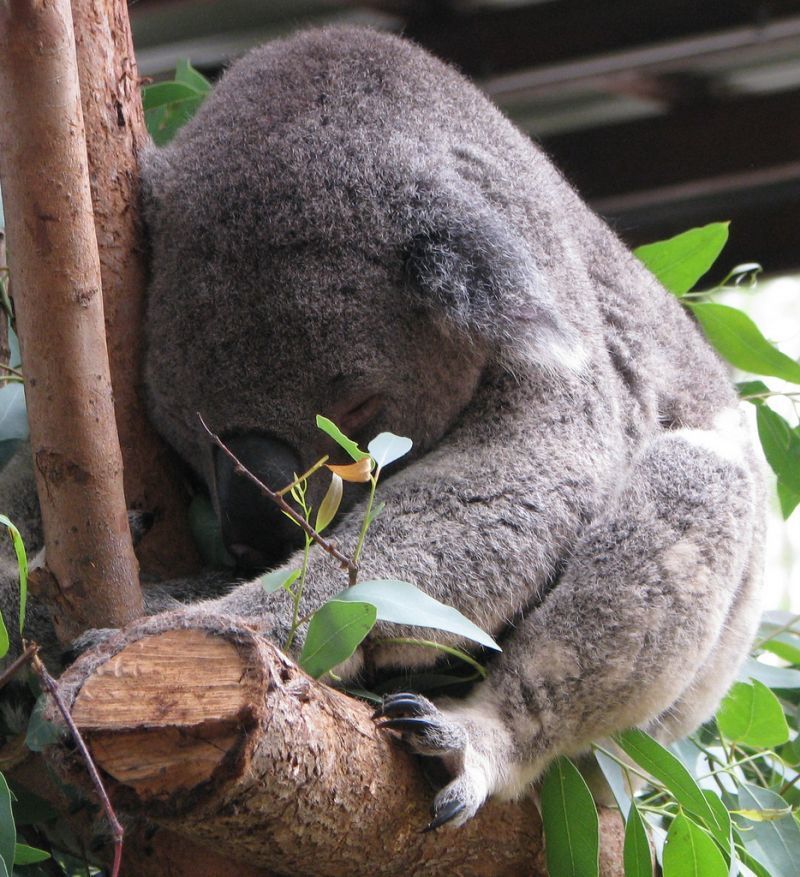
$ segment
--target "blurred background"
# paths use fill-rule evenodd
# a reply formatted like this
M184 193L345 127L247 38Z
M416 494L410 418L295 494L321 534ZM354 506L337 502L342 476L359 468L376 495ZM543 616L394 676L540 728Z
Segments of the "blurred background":
M130 8L140 74L153 80L170 77L179 58L186 58L211 79L249 47L305 27L336 23L359 24L407 35L469 76L529 135L540 142L585 198L631 246L671 236L690 227L718 220L731 220L730 240L708 285L739 263L758 261L765 269L758 291L737 291L722 300L748 311L768 338L795 359L800 354L800 3L789 0L519 0L379 0L137 0ZM786 525L775 510L770 535L767 583L767 605L800 611L800 511ZM797 422L796 397L775 400L774 407L792 422Z

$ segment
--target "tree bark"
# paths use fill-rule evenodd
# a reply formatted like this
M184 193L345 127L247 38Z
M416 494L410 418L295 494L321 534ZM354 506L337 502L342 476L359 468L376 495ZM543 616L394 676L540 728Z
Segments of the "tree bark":
M6 227L15 291L16 318L24 364L32 448L47 551L47 563L58 584L54 614L58 636L65 644L88 627L120 627L143 613L137 566L131 542L122 483L122 460L116 431L104 329L100 271L92 211L71 12L68 0L8 0L0 5L0 176L6 207Z
M150 426L138 388L141 371L143 310L146 275L138 200L138 153L148 143L127 9L125 0L72 0L78 67L85 125L92 197L101 268L105 321L116 419L124 465L124 487L128 507L155 513L153 526L136 548L143 572L162 578L188 574L198 569L199 561L188 529L187 494L180 481L172 454Z
M374 725L369 707L313 680L249 626L224 618L206 617L193 622L177 616L144 621L79 660L61 679L61 689L98 765L110 779L114 800L124 811L147 814L161 826L241 861L285 875L324 877L404 877L411 874L499 877L523 874L544 877L541 825L534 802L506 803L491 801L463 828L423 834L433 793L414 758ZM616 814L604 814L605 875L619 874L621 835L614 825ZM80 781L81 766L62 750L58 764L72 781Z

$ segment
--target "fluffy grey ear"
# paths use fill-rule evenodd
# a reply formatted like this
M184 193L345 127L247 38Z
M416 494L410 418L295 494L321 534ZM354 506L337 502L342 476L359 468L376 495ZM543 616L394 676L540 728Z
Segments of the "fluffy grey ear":
M485 211L475 215L465 211L448 211L450 218L429 223L413 237L406 258L406 269L414 290L428 307L441 312L444 319L472 337L484 339L497 348L503 359L532 361L551 369L581 370L585 358L577 334L559 312L558 305L544 275L537 267L525 242L507 228L499 216Z

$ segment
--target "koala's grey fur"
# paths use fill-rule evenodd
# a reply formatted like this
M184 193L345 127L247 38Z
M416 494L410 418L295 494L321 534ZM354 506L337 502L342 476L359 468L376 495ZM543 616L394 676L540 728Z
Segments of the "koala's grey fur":
M326 29L267 44L235 64L171 146L147 154L144 167L146 217L152 251L145 384L154 422L214 494L213 459L195 412L224 436L269 435L293 448L305 466L330 449L313 420L318 412L338 421L362 398L380 397L380 409L367 425L367 438L387 429L414 439L413 459L379 489L387 509L371 527L360 578L407 578L502 639L503 652L490 663L490 677L463 700L421 702L453 778L436 803L456 807L456 823L471 817L490 794L519 795L556 754L584 751L590 741L636 724L669 739L686 733L711 714L736 672L758 622L762 531L762 481L725 371L683 310L585 205L536 146L513 126L464 78L407 41L365 30ZM184 611L250 616L281 643L292 618L286 595L267 595L256 580ZM377 667L433 665L434 650L376 644L376 638L405 632L379 624L369 652ZM314 549L306 610L345 587L341 571ZM364 501L359 499L335 530L338 543L351 549L361 523ZM415 632L469 649L469 643L427 630ZM354 676L361 668L362 650L341 671ZM430 741L414 738L418 750L432 754Z

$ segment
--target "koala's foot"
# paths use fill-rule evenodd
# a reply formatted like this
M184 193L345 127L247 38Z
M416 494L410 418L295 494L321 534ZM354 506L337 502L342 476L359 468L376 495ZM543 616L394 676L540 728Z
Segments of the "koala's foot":
M399 693L387 696L372 716L380 720L377 726L400 732L403 740L413 752L420 755L438 758L454 779L437 793L432 806L433 818L424 830L430 831L448 823L453 826L460 826L474 816L489 794L489 784L483 757L478 754L471 744L470 735L466 726L448 715L424 697L411 693Z

